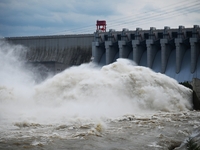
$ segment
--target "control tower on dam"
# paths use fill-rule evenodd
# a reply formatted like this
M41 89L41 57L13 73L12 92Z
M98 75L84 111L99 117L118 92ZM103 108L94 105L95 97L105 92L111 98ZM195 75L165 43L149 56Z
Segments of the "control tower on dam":
M170 27L164 27L164 29L157 29L152 27L148 30L142 30L140 27L133 31L126 29L121 30L123 31L116 31L111 29L107 32L102 32L99 30L96 31L94 35L94 40L92 43L92 53L93 61L98 64L103 66L115 62L119 58L126 58L135 61L139 65L148 67L157 72L165 74L175 79L180 82L188 81L192 81L193 78L200 78L200 29L198 25L195 25L191 28L185 28L184 26L180 26L174 29L170 29Z

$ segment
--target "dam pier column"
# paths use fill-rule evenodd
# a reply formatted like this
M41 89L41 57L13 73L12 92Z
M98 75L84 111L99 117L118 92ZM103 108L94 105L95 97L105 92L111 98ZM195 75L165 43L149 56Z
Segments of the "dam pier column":
M161 73L165 73L165 72L167 65L168 60L171 52L172 51L171 46L172 48L172 44L169 43L173 43L173 40L170 40L170 36L168 32L169 29L171 28L167 27L166 27L164 28L163 39L160 39L161 49Z
M158 45L156 44L157 40L156 42L156 37L154 33L154 30L157 30L153 27L151 27L150 30L149 39L146 40L147 52L147 67L152 68L152 65L156 54L158 50L159 45L159 41L158 40Z
M106 57L106 65L114 62L116 60L114 60L117 53L119 51L118 46L118 42L116 42L115 37L112 33L114 30L110 29L109 32L108 37L108 41L105 41Z
M193 33L192 34L192 38L190 38L191 54L191 73L194 73L196 69L197 65L197 61L199 54L200 43L200 39L198 39L198 33L197 29L200 27L198 25L194 25Z
M97 42L92 42L92 56L94 60L92 60L96 63L99 63L100 60L105 51L104 47L102 46L105 44Z
M103 42L102 38L99 34L99 33L98 29L94 35L94 42L92 42L92 59L93 59L92 61L96 63L99 63L102 56L105 52L104 42Z
M185 36L183 31L184 27L185 26L179 26L178 36L179 37L175 39L176 51L176 73L179 73L180 71L183 58L184 54L186 50L185 40L184 38Z
M121 37L121 39L122 40L118 41L119 51L119 58L128 58L129 55L131 51L132 51L130 45L129 47L130 44L128 35L127 36L126 31L129 31L127 29L123 29Z
M142 55L146 48L145 46L146 46L144 42L146 42L142 40L142 35L140 33L141 29L142 30L141 28L137 28L136 31L135 40L132 40L133 55L133 59L138 65L141 59Z
M161 41L161 72L164 73L166 69L167 65L168 58L169 58L171 50L168 43L168 39L161 39L160 43Z
M115 48L119 45L116 43L111 42L113 41L105 41L106 55L106 65L114 62L114 60L115 56L118 51L118 48Z
M129 53L128 46L127 48L126 41L118 41L119 49L119 58L127 58L127 57Z

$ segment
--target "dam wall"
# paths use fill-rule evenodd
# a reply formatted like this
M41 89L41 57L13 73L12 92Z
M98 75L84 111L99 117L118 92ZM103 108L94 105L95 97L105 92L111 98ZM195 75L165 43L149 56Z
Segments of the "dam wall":
M157 72L165 74L175 79L180 82L188 81L192 81L193 78L200 78L200 54L199 56L200 48L200 29L198 25L194 25L193 28L185 28L184 26L180 26L174 29L170 29L170 27L164 27L164 29L157 29L152 27L148 30L142 30L140 27L133 31L126 29L121 30L123 31L116 31L110 28L109 32L101 32L97 31L94 36L95 36L94 42L92 42L92 53L93 61L98 64L103 66L115 62L119 58L126 58L135 61L139 66L143 66L148 67Z
M80 34L76 35L66 35L44 36L40 36L18 37L7 37L4 39L10 43L23 45L28 48L27 55L26 53L26 58L27 62L33 64L31 65L37 66L41 64L45 66L48 71L55 73L57 73L67 68L75 65L79 65L86 62L89 62L91 58L92 54L92 49L91 44L94 38L94 34Z
M15 44L19 44L27 47L28 49L26 56L27 62L36 66L41 64L45 66L47 70L56 74L57 73L69 67L82 64L83 63L90 62L91 60L101 66L115 62L119 58L126 58L135 61L140 66L148 67L157 72L165 74L175 79L180 82L188 81L192 81L193 78L200 78L200 29L198 25L195 25L189 29L182 26L172 29L169 27L165 27L162 29L157 29L152 27L148 30L142 30L140 27L135 30L129 30L124 28L122 31L116 31L111 29L107 32L101 32L98 30L93 34L62 35L48 36L11 37L5 37L6 41Z

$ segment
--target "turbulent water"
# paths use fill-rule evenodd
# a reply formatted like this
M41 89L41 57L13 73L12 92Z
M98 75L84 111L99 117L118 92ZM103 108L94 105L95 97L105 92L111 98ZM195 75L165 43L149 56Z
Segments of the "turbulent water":
M72 67L38 84L34 81L39 77L26 67L24 59L26 51L26 48L1 42L0 45L0 143L0 149L88 149L123 150L134 149L139 150L146 149L151 150L172 149L176 147L184 148L184 144L188 138L199 134L200 125L199 118L200 112L192 111L192 91L179 84L173 79L144 67L138 66L133 61L122 59L118 59L115 63L99 68L95 64L89 63L76 67Z

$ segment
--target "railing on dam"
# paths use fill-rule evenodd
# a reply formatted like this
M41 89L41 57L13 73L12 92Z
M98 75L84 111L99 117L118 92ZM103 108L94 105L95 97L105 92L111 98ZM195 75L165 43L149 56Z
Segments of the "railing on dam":
M198 25L194 25L194 28L185 28L184 26L180 26L175 29L170 29L170 27L165 27L162 29L157 30L156 28L152 27L148 30L142 30L140 27L133 31L129 31L128 29L124 29L121 31L109 30L109 32L95 32L94 37L94 42L92 42L92 51L93 61L101 65L106 65L116 61L117 58L126 58L130 59L134 61L139 65L148 67L154 70L154 71L163 73L181 82L186 81L191 81L195 77L200 78L200 54L199 56L200 48L200 29Z

